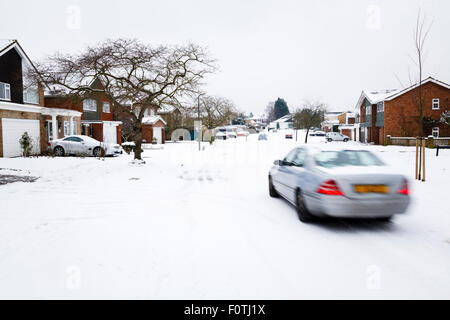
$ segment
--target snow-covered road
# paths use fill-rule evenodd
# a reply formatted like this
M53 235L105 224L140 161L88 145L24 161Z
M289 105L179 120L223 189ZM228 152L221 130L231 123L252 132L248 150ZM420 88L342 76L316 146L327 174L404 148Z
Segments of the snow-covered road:
M147 165L130 165L131 157L126 155L106 160L69 158L0 159L0 168L26 170L21 174L42 177L35 183L17 183L0 186L0 298L62 298L227 299L380 298L450 298L450 211L449 207L450 153L444 150L438 158L429 152L427 160L428 183L413 182L414 201L407 215L397 217L393 222L328 220L312 224L301 224L293 207L283 200L269 198L267 187L267 172L274 160L283 157L297 142L284 140L281 134L269 136L269 142L260 142L253 136L235 141L219 141L199 153L196 143L167 144L163 150L148 150L144 154ZM370 148L399 171L412 178L414 170L414 148L377 146ZM322 143L323 138L312 138L311 143Z

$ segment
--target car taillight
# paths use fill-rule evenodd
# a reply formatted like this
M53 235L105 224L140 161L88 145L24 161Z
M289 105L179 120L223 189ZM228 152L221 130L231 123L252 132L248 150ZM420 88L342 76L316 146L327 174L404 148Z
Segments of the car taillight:
M330 180L325 182L318 188L317 192L321 194L327 195L340 196L344 196L344 195L340 190L337 184L334 180Z
M50 141L49 143L48 141L48 147L52 146L51 145Z
M408 181L406 180L405 179L402 185L398 190L397 193L400 194L405 195L409 195L411 194L411 190L409 188Z

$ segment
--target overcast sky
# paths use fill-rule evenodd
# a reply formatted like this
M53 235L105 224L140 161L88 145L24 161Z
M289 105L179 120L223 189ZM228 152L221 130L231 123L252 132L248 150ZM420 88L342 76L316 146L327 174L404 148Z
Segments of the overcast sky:
M220 72L208 79L207 91L211 94L224 96L232 100L240 110L261 114L269 102L281 97L287 101L291 109L298 107L305 100L321 100L328 104L330 110L353 110L362 89L381 89L401 87L396 74L405 85L409 83L408 70L413 74L417 72L408 55L414 54L412 35L419 7L433 25L428 44L425 74L450 83L450 0L337 1L229 0L179 0L147 1L129 0L76 0L10 1L0 0L0 39L18 39L32 60L38 60L56 51L75 52L104 39L120 37L136 38L150 44L177 44L191 41L207 47L220 64Z

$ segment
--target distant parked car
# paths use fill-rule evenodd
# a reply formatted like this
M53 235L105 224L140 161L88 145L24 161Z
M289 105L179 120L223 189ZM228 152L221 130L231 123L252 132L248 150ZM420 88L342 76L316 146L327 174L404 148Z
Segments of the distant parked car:
M286 134L285 138L288 139L293 139L293 135L291 134Z
M318 136L322 137L326 136L326 132L322 131L315 131L313 136ZM311 137L311 134L310 135Z
M315 217L330 216L344 218L375 218L386 221L394 215L406 212L410 202L410 192L408 179L392 170L374 154L365 150L338 150L307 147L301 147L293 150L282 160L277 160L269 173L269 192L271 197L281 196L296 206L299 219L304 222L310 221Z
M50 141L48 144L49 149L54 152L55 156L76 155L94 156L97 157L102 156L103 152L107 156L117 155L123 152L121 147L117 144L107 144L99 141L88 136L75 135L73 136L68 136L64 138Z
M267 134L263 133L261 133L258 138L259 141L267 141L268 139L268 138Z
M236 131L235 133L232 129L226 129L227 138L230 139L236 139L237 137Z
M237 132L237 136L240 137L246 137L250 135L250 133L248 131L244 130L240 130Z
M326 140L329 142L335 141L339 141L348 142L350 139L350 137L346 136L336 132L331 132L326 134Z

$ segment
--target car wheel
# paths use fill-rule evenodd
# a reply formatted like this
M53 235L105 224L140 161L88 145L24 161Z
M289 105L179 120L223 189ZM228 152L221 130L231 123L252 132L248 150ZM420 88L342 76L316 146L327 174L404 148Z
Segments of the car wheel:
M103 155L101 154L104 154L104 152L102 148L98 147L96 147L95 149L94 147L93 154L95 157L99 157Z
M65 155L65 151L63 147L59 146L57 146L56 148L55 146L54 152L56 156L61 157Z
M347 142L350 140L348 139L347 138L342 141Z
M279 195L274 186L273 185L272 181L272 177L269 176L269 193L270 197L274 198L278 198L279 196Z
M303 194L302 194L301 190L297 190L296 195L297 213L300 220L301 221L305 223L310 222L312 221L314 217L310 213L306 207Z
M332 139L330 138L327 139L328 142L332 142Z

